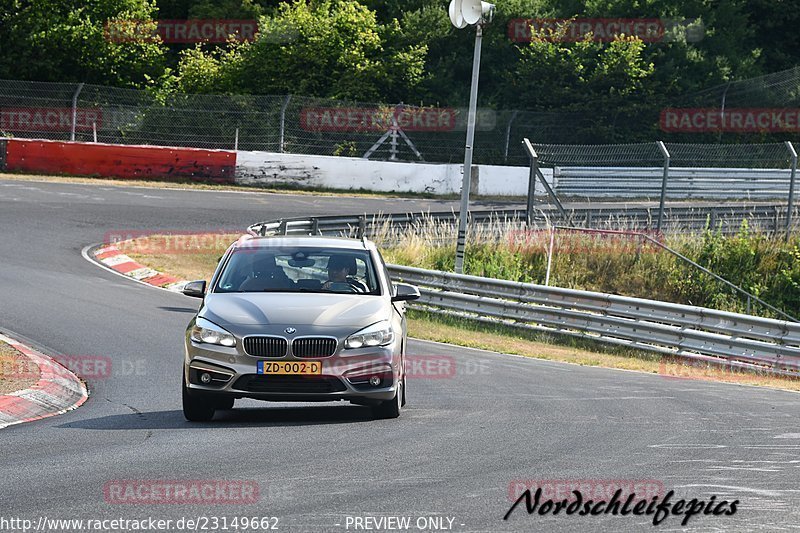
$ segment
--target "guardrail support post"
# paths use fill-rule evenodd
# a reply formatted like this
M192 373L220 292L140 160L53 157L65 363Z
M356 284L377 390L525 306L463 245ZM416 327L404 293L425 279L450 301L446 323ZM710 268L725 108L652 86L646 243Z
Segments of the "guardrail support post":
M671 157L663 141L657 141L657 145L659 149L664 157L664 165L659 211L657 226L657 232L661 233L665 208L666 192L669 176L670 165Z
M70 141L75 141L76 136L77 116L77 104L78 98L84 86L84 83L79 83L73 96L72 101L72 120L70 137Z
M788 203L786 225L786 239L788 242L792 229L794 203L794 199L796 180L796 176L798 159L798 155L793 145L790 141L786 141L786 146L790 153L792 161Z
M358 237L359 239L363 239L365 235L366 231L366 221L365 216L361 215L359 218Z

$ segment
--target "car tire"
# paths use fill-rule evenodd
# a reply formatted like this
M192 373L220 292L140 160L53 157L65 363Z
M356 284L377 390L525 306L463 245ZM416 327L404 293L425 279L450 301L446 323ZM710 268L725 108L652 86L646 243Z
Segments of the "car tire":
M383 419L390 419L397 418L401 415L404 393L404 385L402 381L398 381L398 389L393 399L385 401L373 407L373 413L376 418Z
M203 422L210 421L213 417L215 413L215 405L208 399L198 394L192 394L187 387L184 379L182 390L182 399L183 413L186 420L193 422Z
M217 399L214 403L215 409L220 410L229 410L233 409L235 401L235 397L222 397L224 398Z

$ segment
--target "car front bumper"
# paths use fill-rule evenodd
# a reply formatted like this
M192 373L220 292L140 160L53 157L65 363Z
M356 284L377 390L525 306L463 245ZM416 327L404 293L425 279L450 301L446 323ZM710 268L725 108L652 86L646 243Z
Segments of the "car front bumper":
M339 347L334 355L322 358L298 358L291 355L278 358L255 357L242 353L240 342L233 348L197 343L187 337L185 346L184 377L190 393L194 392L223 397L248 398L269 401L301 401L305 402L346 400L355 403L372 404L393 399L397 390L397 383L403 377L402 360L397 340L386 346L348 350ZM317 362L322 365L322 375L265 375L256 373L258 361L308 363ZM379 377L381 382L376 385L370 384L368 379L373 376ZM205 373L211 380L205 383L201 378Z

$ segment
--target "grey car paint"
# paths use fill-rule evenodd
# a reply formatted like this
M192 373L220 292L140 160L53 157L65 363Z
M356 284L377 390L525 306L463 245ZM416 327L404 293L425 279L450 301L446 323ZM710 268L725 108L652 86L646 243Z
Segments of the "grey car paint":
M231 246L221 260L204 296L203 303L187 329L185 339L184 382L184 410L186 414L186 402L205 401L218 409L230 406L235 398L248 398L271 401L327 401L346 400L358 404L382 407L397 401L404 381L406 332L405 301L396 300L398 292L389 277L375 244L365 240L315 237L296 238L276 237L260 238L244 237ZM231 254L245 246L255 252L273 247L321 247L368 251L380 286L380 295L360 294L283 292L233 293L214 292L215 284L220 277ZM308 391L302 383L292 383L288 390L256 390L243 384L249 384L248 379L265 380L269 377L254 378L259 361L309 362L316 361L322 363L322 378L333 381L335 390L324 391L308 378ZM345 350L344 342L350 336L367 327L388 320L395 337L388 345ZM191 332L199 317L209 321L236 337L236 346L230 347L196 342L191 337ZM287 350L281 357L257 357L247 354L243 342L249 336L268 336L287 340ZM328 357L303 358L295 355L292 341L305 337L336 338L335 352ZM370 372L390 368L391 378L383 379L378 387L352 383L348 377L350 372ZM412 287L402 287L407 299L414 299L419 293ZM198 378L204 371L212 376L212 383L201 383Z

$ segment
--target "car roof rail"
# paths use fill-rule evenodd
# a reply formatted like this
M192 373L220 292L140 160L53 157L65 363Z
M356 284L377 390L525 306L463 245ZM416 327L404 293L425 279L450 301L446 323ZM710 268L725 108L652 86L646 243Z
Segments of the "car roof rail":
M307 235L311 236L316 235L322 236L322 234L319 228L319 222L315 217L308 219L281 219L265 222L259 222L248 227L248 233L257 237L282 236L294 235L298 236Z

